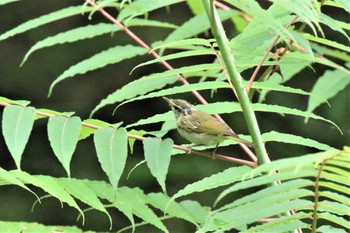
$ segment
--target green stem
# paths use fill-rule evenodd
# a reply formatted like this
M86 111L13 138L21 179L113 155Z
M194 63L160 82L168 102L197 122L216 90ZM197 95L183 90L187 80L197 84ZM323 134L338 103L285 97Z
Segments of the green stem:
M222 24L214 5L213 0L202 0L210 22L212 31L215 38L218 44L222 57L222 59L226 67L227 71L232 83L234 86L237 93L238 98L242 108L243 113L249 132L252 137L257 155L258 160L258 164L262 164L269 163L270 161L263 143L260 130L251 104L249 98L248 94L243 84L241 75L237 70L235 66L235 60L230 50L229 46L229 42L224 31Z

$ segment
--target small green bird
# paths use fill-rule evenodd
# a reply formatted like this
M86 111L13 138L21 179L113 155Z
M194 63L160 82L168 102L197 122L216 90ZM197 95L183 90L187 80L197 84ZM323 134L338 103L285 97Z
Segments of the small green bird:
M171 99L163 97L168 103L173 111L176 118L177 128L180 134L185 138L191 142L198 145L214 145L218 146L218 144L227 139L230 139L248 146L253 147L254 145L253 143L240 138L232 130L226 123L220 121L213 116L207 113L198 110L192 105L186 101L181 99Z

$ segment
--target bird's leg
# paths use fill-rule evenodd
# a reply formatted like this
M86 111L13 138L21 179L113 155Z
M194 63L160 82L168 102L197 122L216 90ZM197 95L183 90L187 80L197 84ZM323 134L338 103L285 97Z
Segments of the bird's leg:
M212 152L212 159L216 159L216 153L219 143L217 143L213 151Z

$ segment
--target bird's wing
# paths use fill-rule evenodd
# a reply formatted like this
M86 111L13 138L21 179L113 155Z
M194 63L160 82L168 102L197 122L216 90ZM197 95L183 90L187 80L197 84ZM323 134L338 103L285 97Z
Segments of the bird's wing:
M205 132L209 134L218 135L226 135L235 136L235 135L232 131L229 126L226 125L226 124L219 121L214 117L206 113L198 111L191 115L193 116L188 116L188 119L183 119L187 121L187 123L188 129L193 131L196 132Z

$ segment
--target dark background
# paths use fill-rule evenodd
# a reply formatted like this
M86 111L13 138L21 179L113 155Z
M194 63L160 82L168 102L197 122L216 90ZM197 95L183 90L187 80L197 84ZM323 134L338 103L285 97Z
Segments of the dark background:
M86 16L79 15L48 24L0 42L0 96L16 100L22 99L30 101L35 108L46 108L58 111L75 111L77 116L87 120L92 109L106 96L131 81L150 73L165 70L161 65L142 67L129 76L130 70L137 65L152 58L148 55L136 58L67 79L55 86L51 97L47 98L49 86L68 67L101 51L117 45L134 44L124 32L118 32L113 36L108 34L91 39L42 49L33 53L23 67L18 67L26 53L37 41L64 31L92 23L107 22L99 13L95 13L91 21ZM331 125L321 121L310 120L308 124L304 124L304 118L264 113L256 113L262 133L273 130L307 137L340 149L345 145L350 143L350 116L349 112L350 88L348 87L330 100L331 108L324 104L314 112L333 121L343 130L344 135L340 135L336 128ZM35 199L32 194L14 186L2 186L0 192L0 219L6 221L30 221L53 225L76 225L85 229L107 231L109 227L108 219L104 214L93 210L87 213L85 227L75 221L78 212L67 206L61 209L59 201L53 198L46 199L31 212L31 207ZM65 171L54 155L49 145L46 129L47 118L36 121L22 160L22 169L32 174L41 174L59 177L66 176ZM235 165L222 161L210 159L194 155L180 155L172 158L166 184L170 196L187 184ZM28 20L74 4L82 4L82 0L73 2L69 0L51 1L31 0L0 6L0 34ZM168 111L168 107L160 98L130 103L121 107L113 117L112 112L115 106L108 106L95 113L94 118L112 123L119 122L132 123L141 118ZM97 180L108 180L99 165L91 137L79 142L71 163L71 173L74 178ZM162 191L144 164L138 167L127 180L127 174L133 166L143 159L142 144L136 141L134 153L130 155L120 185L131 187L141 187L146 193ZM148 17L180 25L191 17L191 12L184 3L172 6L168 12L164 8L154 12ZM271 160L317 152L315 149L294 145L274 143L268 143L267 147ZM328 68L314 63L315 72L308 69L296 75L287 85L309 91L319 76ZM307 97L280 93L270 93L267 97L267 102L305 110L307 106ZM145 27L131 29L148 43L165 38L171 30ZM0 134L0 167L9 170L16 168L4 141ZM222 116L237 133L248 134L240 113ZM190 232L194 229L181 221L169 220L165 222L171 232ZM209 206L220 190L216 190L193 195L189 197ZM113 230L129 224L127 219L118 211L112 210ZM238 147L232 148L219 148L219 153L226 154L247 159L243 151ZM202 92L209 102L226 99L230 101L231 93L223 91L218 93L212 100L209 92ZM188 61L175 60L169 63L176 67L200 62L192 59ZM343 37L325 27L327 36L345 43ZM173 138L176 143L184 142L174 130L167 135ZM344 11L335 11L334 17L343 20L346 16ZM194 103L199 102L191 95L176 96L187 99ZM246 78L251 75L252 69L241 74ZM234 27L227 28L229 34L235 34ZM157 124L143 128L147 130L154 130ZM43 191L33 188L39 195L44 195ZM111 14L116 16L118 12L111 10Z

